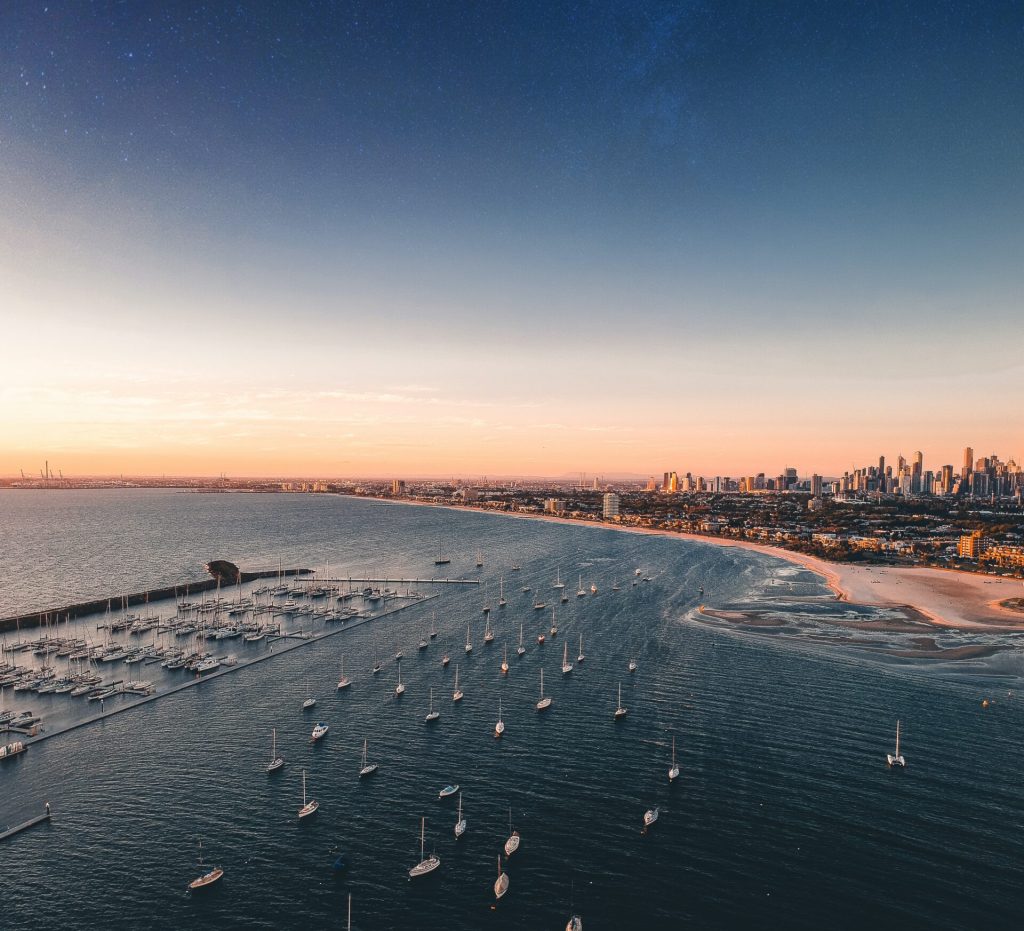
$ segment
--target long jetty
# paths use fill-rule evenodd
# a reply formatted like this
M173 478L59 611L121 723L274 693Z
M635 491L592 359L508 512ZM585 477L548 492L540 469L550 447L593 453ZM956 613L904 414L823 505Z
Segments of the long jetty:
M146 603L151 600L159 600L217 589L218 581L215 577L193 582L108 598L101 598L69 605L0 618L0 631L43 626L47 618L56 618L63 621L103 612L109 604L132 606ZM311 573L310 569L288 569L283 571L269 570L241 573L241 582L247 582L262 578L293 577Z
M51 813L49 804L47 802L45 813L37 816L19 824L8 828L4 831L0 833L0 842L1 842L41 823L51 821Z

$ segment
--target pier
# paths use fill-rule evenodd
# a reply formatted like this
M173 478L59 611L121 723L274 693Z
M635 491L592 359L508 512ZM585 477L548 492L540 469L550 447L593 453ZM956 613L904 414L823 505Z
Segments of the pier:
M35 817L15 826L10 827L0 833L0 841L3 841L37 825L51 820L51 812L49 803L46 803L44 814Z
M437 585L441 584L458 585L481 585L480 579L454 578L405 579L401 578L363 578L349 577L328 579L314 578L305 578L296 580L301 584L306 583L313 585L327 583L335 584L348 583L383 583Z

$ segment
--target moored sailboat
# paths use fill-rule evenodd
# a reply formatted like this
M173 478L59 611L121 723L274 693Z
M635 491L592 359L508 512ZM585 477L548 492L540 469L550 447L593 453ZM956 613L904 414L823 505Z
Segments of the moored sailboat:
M277 754L276 747L276 727L272 731L272 753L270 761L267 765L266 770L269 774L278 770L285 765L285 760Z
M466 820L462 814L462 795L460 791L458 799L458 805L457 820L454 829L454 834L456 838L460 838L465 831L467 826Z
M216 867L203 873L202 842L200 837L199 842L199 855L198 860L201 873L199 877L191 881L188 886L189 891L197 891L208 887L220 880L224 874L223 869Z
M537 711L542 711L548 709L552 703L552 697L544 697L544 683L543 668L540 671L540 698L536 705Z
M364 778L371 775L377 771L378 767L378 763L373 763L371 764L367 762L367 741L364 737L364 744L362 758L362 766L359 772L359 778Z
M501 899L507 893L509 886L509 878L508 874L502 871L501 857L498 853L498 876L494 884L494 891L496 899Z
M433 854L429 857L425 857L425 818L421 818L421 861L408 871L410 878L415 878L430 873L440 866L440 858Z
M668 772L668 776L670 783L679 777L680 771L676 758L675 736L672 737L672 765Z
M319 806L319 802L314 799L307 800L306 783L306 771L304 768L302 771L303 797L303 804L297 813L300 820L310 816L318 810Z
M622 706L621 697L621 683L618 684L618 694L617 707L614 716L616 720L620 719L627 715L627 709Z
M892 754L887 754L887 763L890 768L896 767L905 768L906 764L905 758L900 752L900 721L897 719L895 752Z
M504 845L506 857L511 856L515 851L519 849L521 838L519 832L512 827L512 811L510 806L509 811L509 829L510 833Z
M453 702L461 701L464 696L463 692L459 687L459 667L457 663L455 674L455 680L453 694L452 698Z

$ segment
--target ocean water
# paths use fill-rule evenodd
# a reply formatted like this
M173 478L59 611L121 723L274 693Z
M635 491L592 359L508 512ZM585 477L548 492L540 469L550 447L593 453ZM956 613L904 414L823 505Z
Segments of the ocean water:
M1024 903L1024 755L1012 642L998 668L968 663L972 673L902 661L813 638L710 625L694 618L698 604L760 606L804 619L851 610L828 602L816 578L760 554L598 528L324 496L186 495L160 491L0 493L0 615L201 578L204 561L223 556L250 568L330 564L336 576L431 577L439 539L454 559L447 573L485 580L492 605L503 575L509 605L490 614L497 638L485 646L482 587L418 587L438 598L45 741L0 767L0 828L53 805L54 820L0 844L2 928L344 928L347 895L353 895L353 927L363 929L563 928L574 909L588 928L1017 928ZM510 810L523 844L507 864L511 890L496 906L492 891ZM556 570L567 584L571 601L558 609L558 637L536 644L551 617L532 608L537 591L552 605ZM207 862L223 866L226 878L202 895L188 894L200 836ZM411 882L406 872L419 858L420 817L441 870ZM395 664L372 677L373 656L404 649L405 696L394 698ZM440 787L459 782L469 830L456 841L454 800L438 801ZM897 717L902 721L906 772L886 769ZM272 726L288 765L274 777L264 772ZM302 768L321 810L300 824ZM369 780L357 779L364 737L381 770ZM582 633L587 662L561 675L562 643L574 661ZM415 649L435 611L440 635L425 652ZM780 606L772 577L796 585L796 600ZM674 735L682 773L675 785L666 780ZM332 726L323 743L310 745L309 730L317 718ZM432 728L423 724L431 687L442 719ZM662 814L652 831L641 834L642 813L656 805ZM554 706L537 714L540 669ZM342 654L354 686L335 691ZM301 711L307 680L319 699L314 712ZM500 698L507 730L501 741L492 737ZM450 701L456 662L465 700ZM613 720L619 682L628 716ZM42 707L43 697L19 695L15 706ZM577 577L599 593L575 598ZM528 653L514 658L521 623ZM507 643L511 674L498 670ZM475 650L462 652L468 623ZM652 581L631 585L637 567ZM349 869L331 868L342 851Z

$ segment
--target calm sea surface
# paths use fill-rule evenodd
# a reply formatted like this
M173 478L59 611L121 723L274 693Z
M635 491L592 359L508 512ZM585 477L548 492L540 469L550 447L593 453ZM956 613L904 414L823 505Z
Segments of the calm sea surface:
M353 927L361 929L562 929L574 909L588 930L646 928L1020 928L1024 903L1024 805L1020 657L1011 638L990 662L930 666L801 638L718 629L691 617L697 605L759 606L785 586L788 611L805 619L850 609L827 601L816 577L759 554L602 529L324 496L191 495L160 491L0 492L0 615L200 579L205 561L223 556L248 569L330 565L334 576L431 577L439 539L453 560L446 574L482 579L484 587L416 587L440 597L48 740L0 766L0 828L36 813L48 798L56 819L0 844L0 928L344 928L346 895L353 896ZM492 888L511 810L523 844L507 864L511 891L494 907ZM5 695L0 707L33 708L52 724L68 716L69 696ZM207 861L224 867L226 878L204 895L189 895L200 835ZM557 639L535 642L551 615L533 610L535 594L557 603L556 571L567 584L570 603L559 606ZM410 883L406 871L418 861L420 817L441 870ZM459 782L469 830L456 842L454 800L437 801L438 789ZM395 663L371 676L374 653L391 656L402 648L405 696L394 699ZM483 644L485 595L494 604L502 575L509 605L490 614L496 640ZM885 765L899 717L908 770L891 774ZM288 765L274 777L264 772L273 727ZM302 768L321 810L299 824ZM380 772L362 783L357 776L364 737ZM583 634L586 661L566 677L560 671L564 641L573 661ZM541 668L554 703L546 715L535 712ZM440 636L424 652L415 649L435 613ZM682 773L673 786L666 780L674 734ZM640 833L643 812L657 805L661 818L647 836ZM430 687L442 717L434 728L424 725ZM331 724L325 742L309 745L313 720ZM319 700L314 712L301 711L307 681ZM492 737L500 700L507 730L501 741ZM335 690L343 653L352 688ZM451 702L456 662L465 700ZM619 683L628 717L613 721ZM506 643L512 672L504 679L499 668ZM514 658L521 623L528 653ZM340 850L351 865L342 873L332 868ZM468 623L475 650L462 651ZM632 586L637 567L652 580ZM574 596L580 575L589 594Z

